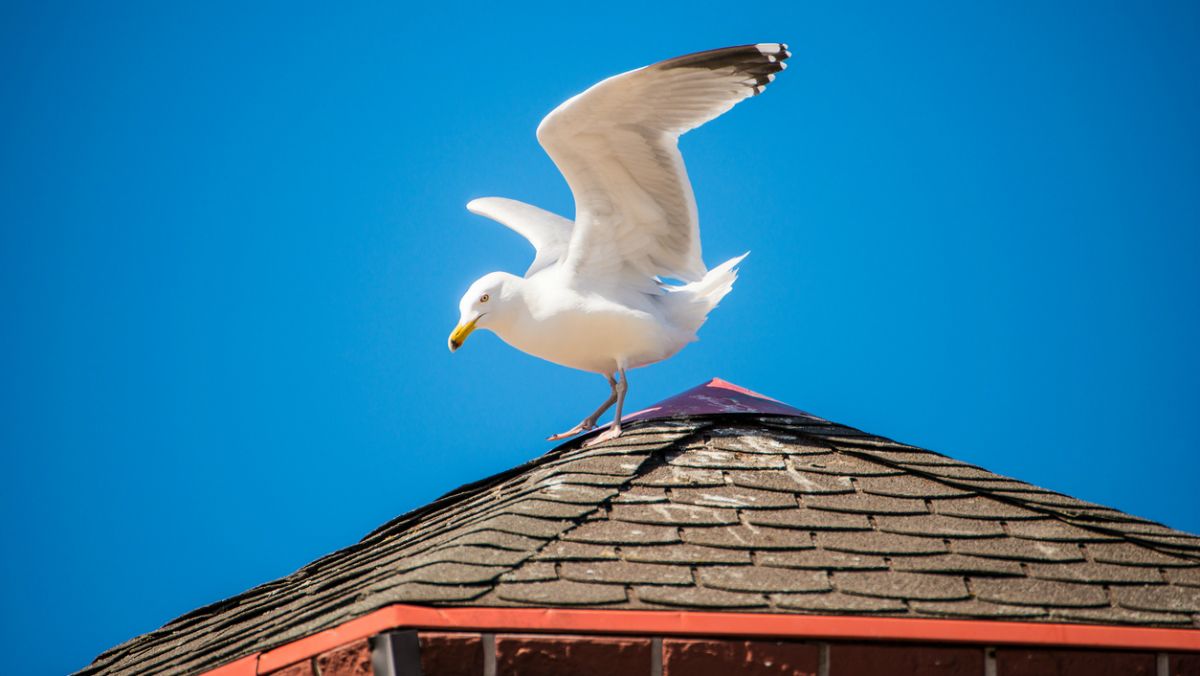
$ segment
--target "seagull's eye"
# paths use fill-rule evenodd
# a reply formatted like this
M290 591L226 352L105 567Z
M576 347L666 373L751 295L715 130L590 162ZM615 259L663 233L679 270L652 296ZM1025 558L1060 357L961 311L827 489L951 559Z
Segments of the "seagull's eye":
M479 301L481 303L487 303L490 298L489 294L484 293L480 298Z

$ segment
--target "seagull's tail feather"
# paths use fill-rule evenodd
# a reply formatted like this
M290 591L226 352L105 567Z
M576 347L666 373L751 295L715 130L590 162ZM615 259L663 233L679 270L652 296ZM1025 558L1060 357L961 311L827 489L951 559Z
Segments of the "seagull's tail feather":
M701 280L673 288L672 296L680 302L677 315L679 327L694 332L700 328L706 320L708 315L731 290L738 275L737 267L749 252L748 252L723 263L707 272Z

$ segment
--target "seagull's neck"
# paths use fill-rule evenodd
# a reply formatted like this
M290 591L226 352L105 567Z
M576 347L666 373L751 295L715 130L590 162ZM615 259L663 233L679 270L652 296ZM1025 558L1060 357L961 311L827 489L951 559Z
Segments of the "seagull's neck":
M502 303L494 312L494 316L490 318L489 327L496 333L501 335L509 331L524 318L529 316L530 312L526 290L527 280L514 275L510 275L505 278L501 292Z

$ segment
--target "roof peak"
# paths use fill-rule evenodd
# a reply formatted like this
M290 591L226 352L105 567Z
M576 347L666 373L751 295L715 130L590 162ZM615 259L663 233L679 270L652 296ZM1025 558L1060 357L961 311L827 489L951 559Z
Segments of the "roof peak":
M623 418L623 422L717 414L742 413L807 417L819 421L824 420L806 412L767 396L714 376L708 381L659 402Z
M200 609L100 655L83 673L197 672L361 618L391 604L473 607L615 609L678 612L758 612L779 615L882 616L1188 628L1200 626L1200 538L1107 507L1085 502L934 453L811 416L779 402L716 378L651 407L618 438L584 448L582 435L521 466L468 485L380 527L355 544L323 557L288 576Z

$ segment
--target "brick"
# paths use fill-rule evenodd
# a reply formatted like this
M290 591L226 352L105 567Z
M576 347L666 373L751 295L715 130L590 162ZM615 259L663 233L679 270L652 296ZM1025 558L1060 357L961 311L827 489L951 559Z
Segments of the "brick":
M575 676L610 676L615 673L627 676L640 676L651 672L651 641L645 638L625 638L556 636L552 637L501 634L496 636L496 672L498 676L559 676L566 673Z
M1156 659L1154 654L1090 650L1045 650L1014 648L999 648L996 652L997 676L1154 676L1156 669Z
M272 672L268 676L315 676L311 659L294 664Z
M1168 672L1169 676L1200 676L1200 654L1171 654L1168 660Z
M324 653L316 657L315 661L318 673L322 676L371 676L373 672L371 662L371 649L368 641L364 639Z
M482 676L484 659L482 642L480 634L455 633L421 632L419 636L422 676Z
M733 673L742 676L816 676L819 662L819 649L816 645L796 642L683 640L665 639L663 643L663 676L728 676Z
M830 644L829 663L829 676L978 676L984 673L984 656L982 648L972 647L937 647L918 645L904 645L900 646L861 644L836 644Z

